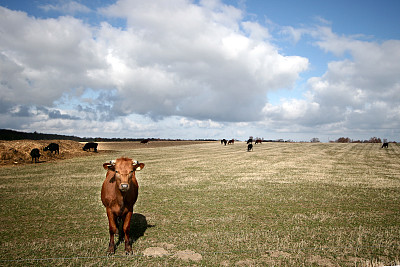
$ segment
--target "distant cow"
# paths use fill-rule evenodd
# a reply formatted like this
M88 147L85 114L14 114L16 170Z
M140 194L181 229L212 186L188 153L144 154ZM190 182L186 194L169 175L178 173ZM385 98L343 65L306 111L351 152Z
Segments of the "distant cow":
M252 144L248 144L247 151L253 150L253 145Z
M102 186L101 193L101 200L106 209L109 224L110 242L109 240L108 254L115 254L115 247L114 236L116 233L118 228L117 224L119 218L122 220L124 233L125 249L126 254L132 253L132 248L129 239L131 220L133 213L133 208L138 196L138 183L135 176L135 171L138 171L144 168L144 164L133 160L129 158L119 158L116 160L110 161L110 163L104 163L103 168L107 170L107 174Z
M234 139L232 139L228 141L228 146L230 144L234 144Z
M52 153L54 152L55 154L59 154L59 145L55 143L50 143L47 147L43 148L43 151L48 151L48 150Z
M386 143L383 143L381 148L388 148L388 142L384 142Z
M150 141L147 139L143 140L142 139L140 143L145 144L146 144Z
M221 141L221 145L222 144L226 145L227 144L227 140L226 139L222 139Z
M31 150L30 154L32 158L32 163L34 159L36 164L38 161L39 163L39 159L41 155L40 156L40 152L39 149L35 148Z
M255 142L255 144L259 144L257 143L261 144L262 142L262 140L261 139L257 139Z
M94 152L98 152L97 151L98 144L93 142L88 142L90 143L86 143L83 148L84 151L88 151L86 150L91 151L89 150L93 148Z
M247 144L252 144L253 140L252 138L249 138L247 142Z

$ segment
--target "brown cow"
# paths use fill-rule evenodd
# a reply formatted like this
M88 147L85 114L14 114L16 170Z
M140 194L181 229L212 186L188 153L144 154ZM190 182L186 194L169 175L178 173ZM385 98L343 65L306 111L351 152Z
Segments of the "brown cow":
M135 176L135 171L138 171L144 168L144 164L131 160L133 159L123 157L109 163L104 163L103 168L107 170L106 178L103 183L101 193L101 199L103 204L106 208L109 223L110 243L109 241L108 253L111 254L115 253L115 249L114 236L117 231L117 220L118 218L122 219L126 254L132 253L132 248L129 240L130 226L131 218L133 214L133 208L138 196L138 183Z

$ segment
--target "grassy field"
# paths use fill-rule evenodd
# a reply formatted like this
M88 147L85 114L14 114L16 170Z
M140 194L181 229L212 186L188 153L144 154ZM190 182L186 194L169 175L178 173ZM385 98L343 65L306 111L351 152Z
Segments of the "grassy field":
M400 264L400 146L391 144L388 149L381 149L379 144L266 143L256 145L253 152L246 152L246 143L223 146L216 142L195 145L116 150L94 156L70 159L49 163L0 168L0 210L1 266L49 265L54 266L198 266L376 266ZM132 223L133 255L125 257L123 241L117 248L115 256L107 257L108 235L108 221L99 196L105 174L102 163L121 156L132 157L147 165L138 173L139 197L134 209L135 214Z

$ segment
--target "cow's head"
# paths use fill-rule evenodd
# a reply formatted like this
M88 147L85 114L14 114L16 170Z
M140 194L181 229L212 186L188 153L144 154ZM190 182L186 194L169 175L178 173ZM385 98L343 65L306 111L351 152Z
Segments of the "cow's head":
M136 183L135 171L139 171L144 168L145 164L144 163L140 163L129 158L118 158L117 160L113 160L108 163L104 163L103 166L104 169L114 172L114 176L118 187L121 191L121 192L125 192L129 190L131 182Z

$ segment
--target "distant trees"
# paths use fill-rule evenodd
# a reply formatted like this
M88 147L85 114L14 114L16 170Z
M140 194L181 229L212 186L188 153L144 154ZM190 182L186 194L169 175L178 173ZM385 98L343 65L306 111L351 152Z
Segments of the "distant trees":
M347 137L341 137L337 139L336 142L339 143L350 143L351 141L351 139Z
M373 137L369 139L369 143L382 143L381 139L376 137Z
M382 143L382 140L380 138L376 137L372 137L368 140L353 140L347 137L340 137L334 142L339 143ZM384 141L386 140L385 138Z
M383 139L376 137L371 137L370 139L366 140L354 140L348 137L341 137L334 141L328 141L331 143L381 143L388 142L387 139ZM264 142L295 142L295 141L288 139L290 140L285 141L282 139L270 140L264 140L264 138L256 137L255 139L253 136L249 136L249 139L256 140L261 140ZM319 138L315 137L313 138L311 138L309 142L312 143L319 143L321 142ZM303 142L308 142L306 141L300 141ZM397 142L391 141L395 143Z

